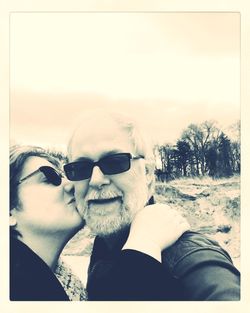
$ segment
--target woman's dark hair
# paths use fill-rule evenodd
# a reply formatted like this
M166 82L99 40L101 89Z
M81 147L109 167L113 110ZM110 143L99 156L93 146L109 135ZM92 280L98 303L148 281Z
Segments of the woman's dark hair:
M15 145L10 148L10 174L9 172L10 180L10 203L9 208L11 213L12 208L17 208L19 203L18 188L18 182L21 178L23 168L28 158L34 156L45 158L47 160L60 169L62 163L65 159L64 155L59 152L51 152L42 148L34 146L27 146ZM17 236L18 232L12 226L10 232L12 236Z

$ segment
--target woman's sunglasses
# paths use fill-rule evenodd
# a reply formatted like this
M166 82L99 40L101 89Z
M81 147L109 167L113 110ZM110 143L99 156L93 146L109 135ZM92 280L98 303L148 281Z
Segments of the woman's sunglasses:
M98 166L102 172L102 173L106 175L110 175L122 173L129 170L131 165L131 160L143 158L143 156L133 156L129 153L119 153L115 154L106 156L95 162L91 160L86 158L82 158L78 161L70 163L64 165L64 170L67 178L72 181L79 181L83 180L88 179L92 176L92 173L94 166Z
M53 167L49 166L42 166L27 176L19 180L17 184L19 184L36 174L40 172L45 176L49 183L53 184L54 186L58 186L61 184L62 180L63 174L56 171Z

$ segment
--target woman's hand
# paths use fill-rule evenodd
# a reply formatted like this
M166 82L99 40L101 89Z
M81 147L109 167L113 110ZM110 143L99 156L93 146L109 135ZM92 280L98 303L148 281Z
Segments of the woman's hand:
M123 248L124 249L133 249L147 254L155 258L159 261L161 261L161 251L172 245L184 232L190 229L190 226L186 219L177 211L164 204L153 204L145 207L136 214L131 225L129 237Z

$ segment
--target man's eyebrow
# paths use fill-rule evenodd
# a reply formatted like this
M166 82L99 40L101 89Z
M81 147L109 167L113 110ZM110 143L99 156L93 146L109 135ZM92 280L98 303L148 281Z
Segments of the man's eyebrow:
M90 158L86 157L79 157L72 161L73 162L77 162L84 161L89 160L87 161L92 161Z
M119 150L115 149L117 150L112 150L105 152L101 154L98 160L99 160L107 156L108 156L119 153L126 153L123 151ZM93 159L86 157L82 157L84 156L76 158L73 162L77 162L89 160L87 161L93 161Z
M125 152L117 149L113 150L110 151L106 152L105 151L102 155L101 153L100 159L101 158L111 155L120 153L124 153Z

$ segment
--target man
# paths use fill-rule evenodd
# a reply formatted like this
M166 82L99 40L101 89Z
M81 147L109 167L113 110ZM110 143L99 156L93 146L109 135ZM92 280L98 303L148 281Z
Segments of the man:
M87 114L75 131L68 146L68 151L70 163L65 166L65 171L68 178L75 182L75 195L78 208L87 224L97 236L95 240L89 268L88 290L90 299L103 299L101 295L105 290L104 279L106 273L116 267L118 256L128 236L130 224L135 214L146 206L154 203L153 197L154 189L154 158L152 150L134 122L118 113L105 113L101 111ZM158 299L163 300L239 300L240 295L240 275L238 271L233 265L229 256L218 244L200 234L188 231L173 245L162 252L162 265L163 271L162 278L156 291L159 295ZM115 289L107 291L106 296L111 300L125 300L130 298L122 296L124 288L119 288L119 275L114 280ZM150 233L150 224L146 223L145 227ZM168 228L166 224L166 233Z

